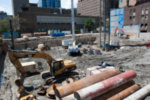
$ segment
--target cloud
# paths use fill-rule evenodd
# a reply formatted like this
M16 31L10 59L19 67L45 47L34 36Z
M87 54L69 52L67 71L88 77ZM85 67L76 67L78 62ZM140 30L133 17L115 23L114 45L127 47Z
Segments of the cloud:
M68 8L66 9L71 8L71 0L61 0L61 4L62 8ZM74 7L77 8L77 6L78 0L74 0Z
M71 0L61 0L61 4L62 8L68 8L66 9L71 8ZM38 3L39 0L30 0L30 3ZM78 0L74 0L74 6L76 9L77 5Z
M5 7L0 6L0 11L8 12L7 13L8 15L12 15L12 11L8 8L3 8Z
M6 14L12 15L12 9L11 0L1 0L0 7L0 11L4 11L8 13ZM71 0L61 0L61 4L62 8L67 8L65 9L71 8ZM38 3L39 0L30 0L30 3ZM77 8L77 6L78 0L74 0L74 7Z
M8 12L6 13L10 15L12 14L12 11L11 0L0 0L1 1L0 6L0 11Z

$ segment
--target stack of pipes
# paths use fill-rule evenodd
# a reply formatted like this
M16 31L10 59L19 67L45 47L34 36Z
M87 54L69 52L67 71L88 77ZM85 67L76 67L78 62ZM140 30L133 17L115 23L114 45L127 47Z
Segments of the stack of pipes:
M51 95L51 93L55 93L56 99L59 100L140 100L142 99L150 93L150 85L148 85L141 89L140 85L136 84L133 80L136 76L136 72L132 70L131 70L121 73L119 69L115 69L114 67L106 68L102 68L98 66L97 66L90 70L96 69L101 70L100 72L96 74L90 75L82 79L75 82L73 82L67 85L64 85L56 87L52 90L47 91L47 94Z

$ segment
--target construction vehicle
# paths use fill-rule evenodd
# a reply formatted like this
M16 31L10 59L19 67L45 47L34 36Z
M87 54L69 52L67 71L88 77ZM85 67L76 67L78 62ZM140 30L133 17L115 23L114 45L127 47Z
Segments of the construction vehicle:
M20 100L27 100L31 99L32 100L36 100L34 95L26 92L26 91L23 86L24 79L29 76L33 75L32 73L33 68L28 69L28 66L27 68L22 66L22 65L19 60L21 58L25 58L29 57L36 58L41 58L47 60L47 62L49 66L49 71L45 71L41 73L42 78L45 79L48 77L50 77L51 81L57 77L59 75L61 75L67 72L71 72L72 70L76 69L76 63L72 62L74 61L68 60L56 59L56 60L52 58L49 54L42 52L37 51L21 50L22 51L14 50L10 50L8 51L8 55L10 59L10 60L14 65L16 67L17 71L19 71L21 75L20 74L20 79L15 80L15 82L18 87L18 91L20 95L20 97L19 95Z
M8 54L11 62L13 63L16 68L21 74L23 76L29 76L29 75L32 71L29 70L24 67L23 68L19 60L21 58L25 58L29 57L36 58L41 58L47 60L47 62L49 66L49 72L48 74L52 76L56 76L66 72L68 71L72 71L72 70L76 69L76 63L74 63L74 62L70 60L54 59L49 55L46 53L37 51L21 50L22 51L14 50L9 50ZM43 73L42 78L44 78L44 74Z

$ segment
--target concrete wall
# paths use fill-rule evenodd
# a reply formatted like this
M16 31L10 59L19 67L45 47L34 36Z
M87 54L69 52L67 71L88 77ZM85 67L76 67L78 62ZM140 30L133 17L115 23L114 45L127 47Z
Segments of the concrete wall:
M58 46L62 46L62 40L67 39L69 39L73 37L71 36L67 36L61 37L51 38L48 36L49 37L44 37L38 38L36 37L27 41L23 40L24 39L19 40L15 40L15 49L19 49L32 48L37 48L38 44L43 43L44 43L49 46L52 47ZM79 43L79 42L83 44L93 43L96 39L96 36L98 35L89 34L87 35L80 35L76 36L76 42Z

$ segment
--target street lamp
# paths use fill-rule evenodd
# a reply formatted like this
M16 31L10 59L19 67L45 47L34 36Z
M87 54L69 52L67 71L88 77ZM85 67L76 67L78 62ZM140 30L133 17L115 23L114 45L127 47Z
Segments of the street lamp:
M73 0L71 0L71 7L72 11L71 9L72 13L72 34L73 42L75 42L75 23L74 10L74 4Z
M100 40L100 44L99 45L101 49L102 46L102 42L101 44L102 40L101 42L101 36L102 32L101 27L102 18L101 13L101 1L103 0L100 0L100 8L99 12L100 10L99 22L99 28L100 38L99 36Z
M103 48L105 51L106 38L106 0L104 0L104 48Z

